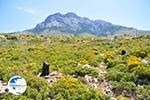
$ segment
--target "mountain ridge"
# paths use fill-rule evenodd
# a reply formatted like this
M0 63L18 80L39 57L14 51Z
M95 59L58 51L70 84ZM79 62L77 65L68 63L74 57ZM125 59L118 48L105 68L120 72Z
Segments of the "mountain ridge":
M145 31L134 29L136 28L122 26L120 25L116 25L106 21L102 20L92 20L86 17L81 17L76 14L72 12L70 12L65 14L57 13L53 14L48 16L44 21L38 24L32 29L27 30L23 31L24 33L39 34L59 35L84 35L82 34L88 35L86 34L91 35L99 36L104 35L110 35L127 34L137 34L150 33L150 31Z

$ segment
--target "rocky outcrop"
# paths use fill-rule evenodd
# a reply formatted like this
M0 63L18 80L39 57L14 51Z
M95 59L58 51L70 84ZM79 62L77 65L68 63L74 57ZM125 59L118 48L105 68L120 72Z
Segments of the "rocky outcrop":
M9 92L8 88L6 82L5 84L2 78L0 78L0 94L6 93Z

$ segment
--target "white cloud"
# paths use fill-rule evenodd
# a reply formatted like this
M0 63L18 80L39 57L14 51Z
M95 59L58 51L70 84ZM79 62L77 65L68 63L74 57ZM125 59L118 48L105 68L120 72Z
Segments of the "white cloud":
M37 15L37 11L35 9L31 8L24 7L18 6L17 9L26 13L34 15Z

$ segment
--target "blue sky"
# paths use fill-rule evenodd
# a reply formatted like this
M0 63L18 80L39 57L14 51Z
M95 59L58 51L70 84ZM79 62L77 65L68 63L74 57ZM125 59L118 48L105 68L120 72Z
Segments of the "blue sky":
M82 16L87 17L94 20L96 19L100 19L105 20L114 24L116 24L131 27L137 27L138 29L149 30L150 30L150 0L0 0L0 32L6 32L21 31L27 29L33 28L38 23L42 22L48 15L53 14L59 12L61 13L74 12L78 15Z

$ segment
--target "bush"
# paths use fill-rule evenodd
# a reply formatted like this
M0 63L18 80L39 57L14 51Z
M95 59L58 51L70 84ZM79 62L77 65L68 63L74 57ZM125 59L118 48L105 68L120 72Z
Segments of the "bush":
M107 78L113 81L119 81L117 82L122 81L128 82L129 81L136 82L137 80L137 76L133 73L127 73L121 72L117 70L113 70L109 71L106 75Z
M128 93L132 93L136 91L136 86L134 82L126 82L120 81L122 82L113 82L112 87L113 85L113 91L122 93L125 89Z
M129 67L129 69L131 69L136 66L141 64L141 63L140 59L135 56L130 56L128 59L127 63Z
M56 100L65 100L63 99L68 100L103 100L105 99L105 95L100 91L95 89L93 89L83 84L76 79L69 76L65 76L61 78L58 81L52 85L50 89L50 97Z
M118 95L116 99L119 100L131 100L127 97L125 97L121 95L119 95L119 97Z
M146 52L142 51L139 51L135 52L135 55L138 57L144 58L148 56Z
M137 96L136 94L138 100L150 100L150 88L142 87L138 87L136 92Z
M78 67L75 68L75 73L76 75L84 77L86 75L90 75L96 77L98 77L98 73L95 69L83 67L78 66Z
M139 80L141 80L141 83L139 84L149 84L150 80L150 67L146 67L141 65L142 66L137 66L134 70L137 75Z

